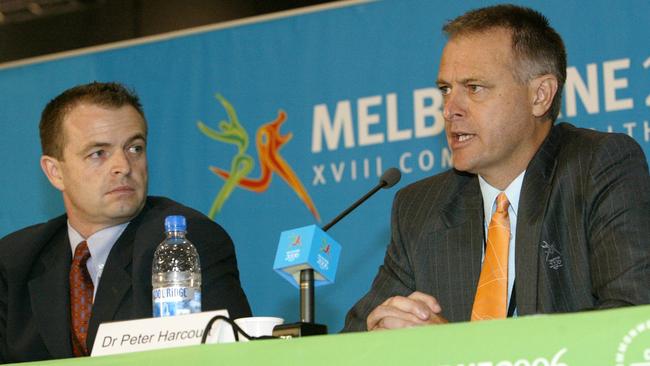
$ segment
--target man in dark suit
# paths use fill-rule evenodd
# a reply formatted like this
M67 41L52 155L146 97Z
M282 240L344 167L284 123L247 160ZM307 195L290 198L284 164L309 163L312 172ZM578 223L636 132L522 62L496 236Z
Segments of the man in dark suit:
M92 83L69 89L51 101L43 111L40 126L42 149L41 167L52 185L62 192L66 214L44 223L23 229L0 240L0 362L20 362L86 355L90 353L99 326L102 322L152 317L152 292L151 275L153 253L164 237L164 218L169 215L183 215L187 217L188 238L194 243L199 254L202 272L202 310L227 309L232 318L251 316L250 308L240 283L232 240L221 227L198 212L166 198L147 197L146 122L138 97L117 83ZM72 315L71 286L73 279L71 268L73 255L82 245L87 247L91 257L81 269L82 275L92 280L92 310L89 316L79 320L82 327L70 326L79 315Z
M541 14L531 9L508 5L499 5L469 12L444 25L449 40L443 51L437 82L443 95L447 142L452 152L454 169L412 184L398 192L393 205L391 240L384 262L368 293L348 312L344 331L374 330L461 321L503 318L507 316L580 311L650 303L650 180L647 162L641 148L628 136L580 129L565 123L554 124L560 110L561 92L566 76L566 57L563 42Z

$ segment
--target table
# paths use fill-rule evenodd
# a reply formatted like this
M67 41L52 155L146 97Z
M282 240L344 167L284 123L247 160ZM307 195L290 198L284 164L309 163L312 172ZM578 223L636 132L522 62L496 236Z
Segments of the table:
M650 305L627 308L569 314L542 315L473 323L461 323L387 331L306 337L301 339L259 341L244 343L201 345L111 356L36 362L21 365L53 365L98 366L121 365L155 366L174 365L324 365L330 366L351 365L402 365L475 366L552 366L587 365L650 366Z

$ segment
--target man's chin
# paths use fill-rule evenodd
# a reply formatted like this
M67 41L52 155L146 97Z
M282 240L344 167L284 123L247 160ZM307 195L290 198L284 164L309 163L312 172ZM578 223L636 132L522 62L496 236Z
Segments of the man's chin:
M141 201L137 200L130 201L122 201L113 203L109 208L110 216L111 216L117 219L124 219L124 221L127 221L138 215L142 209L144 205L144 200Z
M453 161L452 162L452 166L454 170L465 173L472 174L476 174L476 172L474 168L469 164L462 162L457 163Z
M451 164L454 169L458 171L466 171L467 167L467 165L463 162L452 158Z

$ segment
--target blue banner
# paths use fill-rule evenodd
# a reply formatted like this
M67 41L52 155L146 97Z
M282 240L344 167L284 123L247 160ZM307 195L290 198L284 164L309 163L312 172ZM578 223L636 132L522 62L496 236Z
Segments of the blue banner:
M409 183L450 168L450 153L445 142L441 110L442 98L435 85L439 59L445 40L440 30L444 22L472 8L496 2L460 2L411 0L339 4L290 16L276 16L82 52L45 61L0 66L0 147L2 174L0 236L63 213L60 193L50 186L39 167L38 123L43 106L67 87L96 80L119 81L133 87L141 97L149 124L149 158L150 194L168 196L214 217L232 236L236 246L242 282L256 315L282 316L289 322L298 320L298 291L272 270L280 231L312 224L323 225L377 183L378 176L388 167L398 166L405 176L393 191L383 191L327 232L343 246L335 284L316 289L316 320L336 331L341 328L346 311L366 292L382 260L389 237L391 203L395 190ZM561 120L598 130L628 133L637 140L648 156L650 149L650 1L640 0L615 3L604 0L586 2L548 1L514 1L541 10L564 38L570 59Z

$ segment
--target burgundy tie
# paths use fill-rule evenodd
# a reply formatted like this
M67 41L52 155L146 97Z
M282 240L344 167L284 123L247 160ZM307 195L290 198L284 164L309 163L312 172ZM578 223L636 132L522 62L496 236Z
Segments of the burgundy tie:
M86 266L86 263L90 256L87 242L83 241L76 247L69 276L70 286L71 314L72 326L72 340L73 352L76 357L88 355L86 341L88 329L88 325L92 308L92 302L94 287Z

